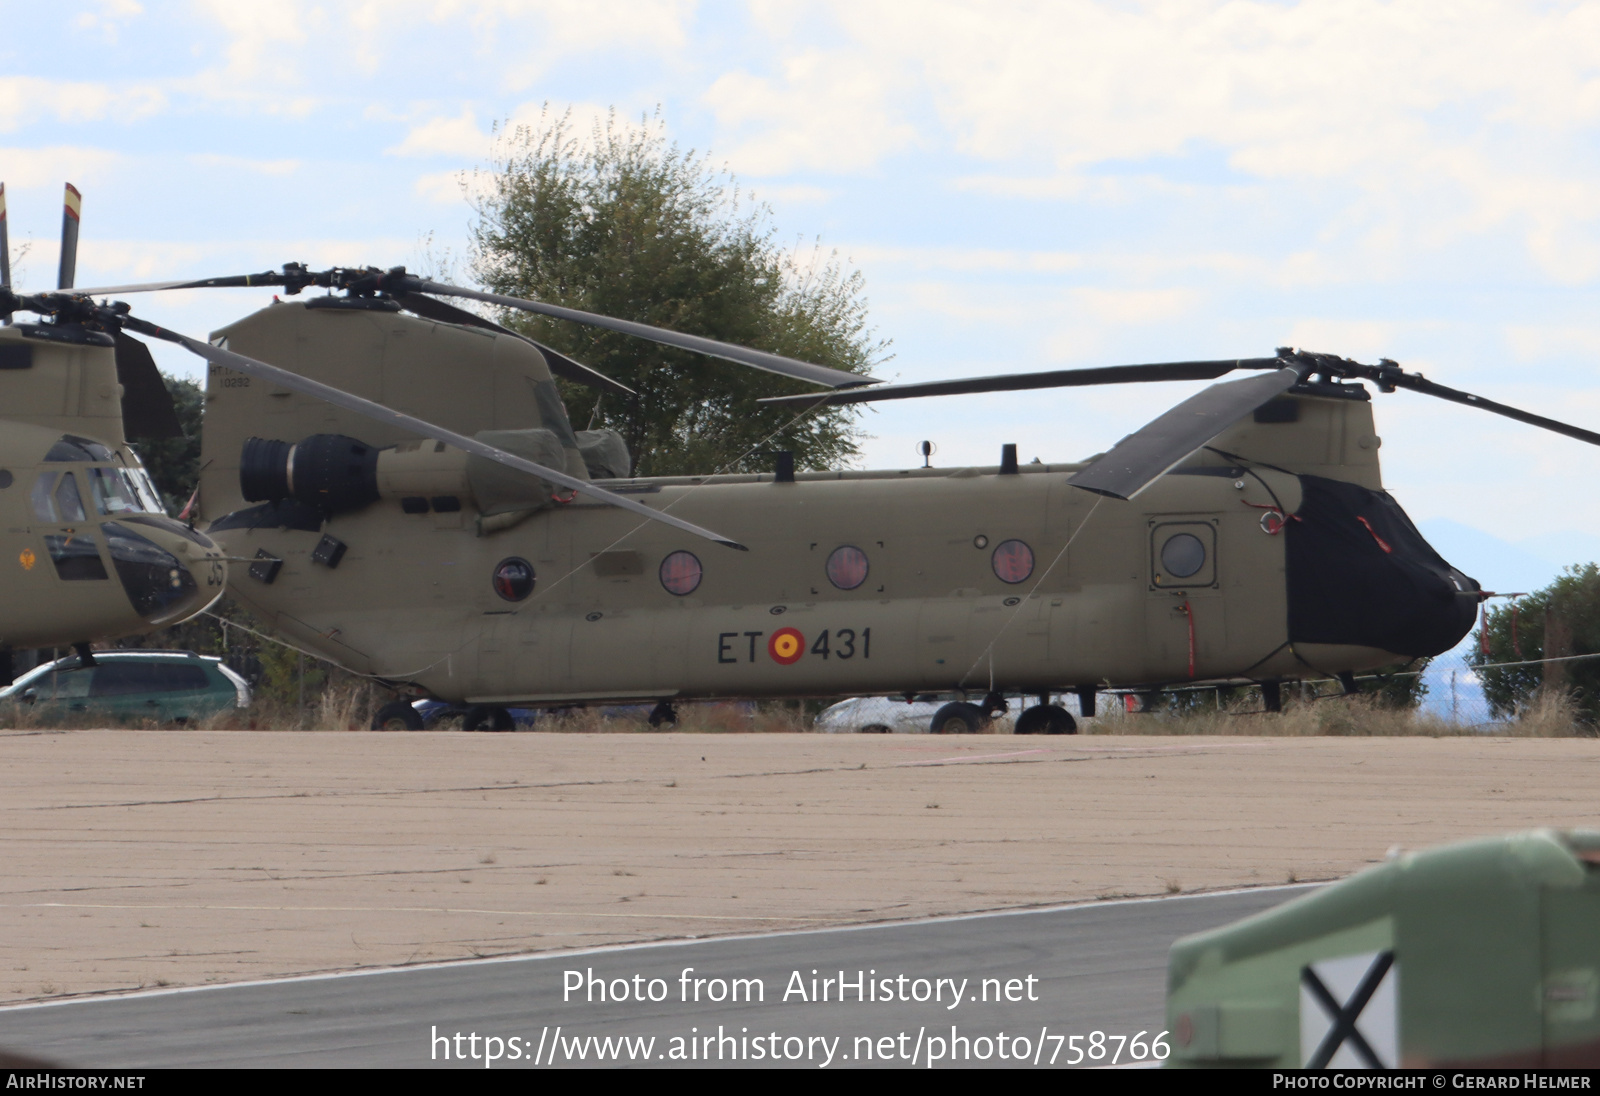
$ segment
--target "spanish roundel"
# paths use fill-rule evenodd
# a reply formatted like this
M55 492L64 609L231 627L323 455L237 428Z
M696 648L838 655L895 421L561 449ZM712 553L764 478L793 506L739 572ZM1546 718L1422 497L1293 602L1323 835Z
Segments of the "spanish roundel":
M793 627L785 627L774 632L768 640L768 652L772 659L782 665L789 665L799 660L805 652L805 640L803 634Z

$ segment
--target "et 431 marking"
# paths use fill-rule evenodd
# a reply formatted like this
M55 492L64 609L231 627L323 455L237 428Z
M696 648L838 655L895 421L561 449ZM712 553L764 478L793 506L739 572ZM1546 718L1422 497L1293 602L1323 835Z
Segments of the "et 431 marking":
M724 632L718 634L717 661L721 664L754 663L762 649L767 657L781 665L791 665L807 655L828 659L870 658L871 628L856 629L852 628L825 629L808 643L807 638L798 628L784 627L770 633L762 631Z

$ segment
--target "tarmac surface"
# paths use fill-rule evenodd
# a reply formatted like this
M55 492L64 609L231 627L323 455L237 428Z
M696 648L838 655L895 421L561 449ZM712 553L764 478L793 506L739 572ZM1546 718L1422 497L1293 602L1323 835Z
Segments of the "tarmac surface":
M753 934L1339 878L1381 858L1391 846L1417 847L1512 829L1600 825L1600 743L1586 739L1424 738L1236 738L614 734L610 735L193 731L0 731L0 1001L26 1001L686 938Z
M579 952L76 1001L0 1009L0 1047L35 1058L84 1068L241 1067L494 1067L651 1065L832 1067L977 1065L991 1066L1152 1063L1171 1046L1155 1043L1163 1033L1166 953L1173 939L1267 909L1310 889L1300 886L1095 904L1043 911Z

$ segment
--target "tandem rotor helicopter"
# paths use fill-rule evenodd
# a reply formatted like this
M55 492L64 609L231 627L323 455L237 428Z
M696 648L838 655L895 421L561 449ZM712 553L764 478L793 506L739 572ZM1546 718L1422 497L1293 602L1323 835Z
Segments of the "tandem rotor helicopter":
M314 270L291 264L266 273L23 295L0 289L0 313L35 312L46 322L0 330L0 346L67 347L110 368L116 343L138 333L179 345L209 362L197 523L236 565L225 574L229 592L288 641L397 690L374 726L420 728L409 698L423 695L468 707L468 728L510 729L509 707L655 701L657 722L680 700L944 692L984 695L982 702L946 705L932 730L979 731L1011 692L1040 697L1015 723L1018 733L1072 733L1076 721L1048 696L1071 690L1090 714L1097 688L1256 682L1275 711L1284 679L1352 674L1448 650L1471 628L1484 591L1437 555L1382 486L1369 391L1404 388L1486 410L1600 446L1600 435L1433 383L1387 359L1374 365L1286 348L1264 358L1116 366L896 385L714 340L375 268ZM1213 384L1087 462L1019 465L1011 445L995 467L797 473L782 453L770 474L637 478L618 434L573 430L552 376L627 392L599 373L441 298L461 298L595 326L811 382L823 392L768 401L798 408L934 395L1256 375ZM165 290L251 286L329 293L275 303L198 341L143 320L109 296Z
M83 665L93 665L90 642L154 631L199 612L222 595L227 577L222 550L202 533L169 518L127 437L157 439L181 434L172 401L146 346L113 327L67 323L18 323L0 328L0 560L7 573L0 585L0 686L12 682L14 650L74 646ZM79 191L66 184L58 284L66 300L74 280L80 205ZM13 302L4 188L0 183L0 295Z

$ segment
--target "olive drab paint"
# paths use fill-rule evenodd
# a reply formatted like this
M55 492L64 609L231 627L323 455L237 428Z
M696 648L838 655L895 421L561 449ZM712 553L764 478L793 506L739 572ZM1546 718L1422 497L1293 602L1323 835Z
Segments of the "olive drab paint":
M356 671L449 701L500 706L633 699L825 696L959 690L1043 693L1068 687L1283 678L1378 667L1418 654L1363 642L1295 642L1285 544L1301 535L1302 475L1351 484L1362 507L1384 500L1370 400L1361 385L1304 384L1191 455L1131 501L1105 499L1067 485L1080 463L980 468L606 479L607 489L734 537L750 551L731 551L523 477L519 486L474 484L465 454L415 437L215 366L208 375L200 513L232 556L259 557L271 565L230 575L230 592L287 639ZM557 447L571 476L591 475L539 350L513 335L418 319L377 300L277 303L215 333L229 348L465 433L515 432ZM350 466L376 500L338 508L244 497L239 476L246 441L378 448L372 471ZM1476 586L1420 546L1416 612L1459 618L1453 599L1477 605ZM526 562L532 589L513 601L499 591L507 559ZM323 537L346 546L335 566L316 561Z
M151 632L202 610L222 595L228 571L222 552L211 540L165 516L135 452L123 440L122 396L111 338L63 341L62 334L24 323L0 328L0 669L9 670L11 650L75 645Z

